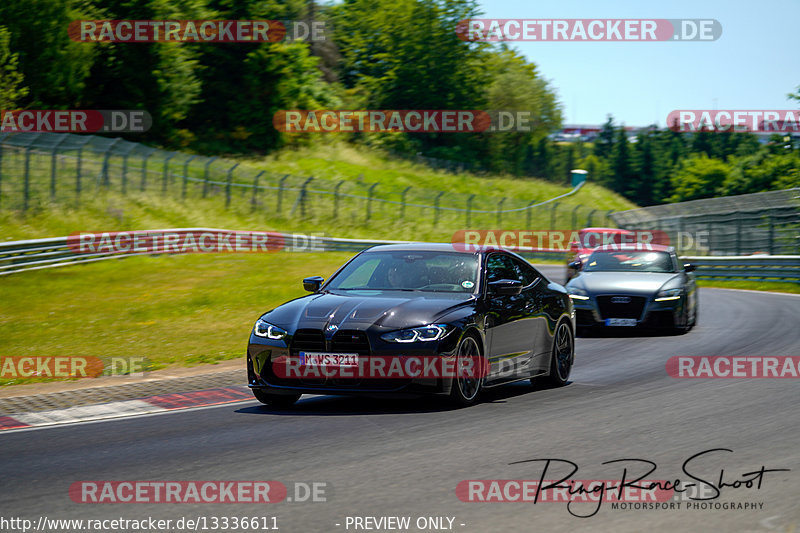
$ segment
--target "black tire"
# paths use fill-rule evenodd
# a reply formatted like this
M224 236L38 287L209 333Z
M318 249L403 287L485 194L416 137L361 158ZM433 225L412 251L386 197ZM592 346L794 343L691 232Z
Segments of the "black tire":
M461 406L467 406L475 404L478 400L480 395L484 380L484 372L480 371L464 377L456 376L452 378L450 397L450 401L456 405ZM461 359L467 357L474 358L482 358L481 352L479 347L478 340L472 335L468 334L461 339L456 350L456 363L455 367L457 371L462 368ZM475 359L471 360L474 365Z
M251 389L256 399L263 404L273 407L280 408L287 408L293 406L298 401L301 396L300 394L283 395L267 393L259 389Z
M551 352L550 371L546 381L551 385L562 386L566 384L568 380L574 360L575 339L572 331L567 322L560 322L557 327L553 342L553 347Z
M678 335L687 334L694 324L690 324L689 322L688 299L684 308L681 319L682 324L676 325L673 329L674 334Z

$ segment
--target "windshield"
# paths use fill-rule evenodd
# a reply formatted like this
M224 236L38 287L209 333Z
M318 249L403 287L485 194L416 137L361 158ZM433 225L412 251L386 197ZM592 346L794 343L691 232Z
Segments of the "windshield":
M597 271L615 271L654 272L667 273L675 271L671 256L668 252L646 251L595 251L589 258L584 269L586 272Z
M396 251L394 252L369 252L359 255L343 268L326 286L326 290L381 290L451 292L473 293L476 289L478 268L477 256L459 253L420 251Z

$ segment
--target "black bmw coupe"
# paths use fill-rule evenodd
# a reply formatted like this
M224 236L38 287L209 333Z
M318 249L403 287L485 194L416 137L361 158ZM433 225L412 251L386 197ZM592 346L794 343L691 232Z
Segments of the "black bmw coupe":
M518 255L501 250L457 251L449 244L378 245L356 255L325 282L320 276L303 279L304 288L312 293L288 302L260 316L251 332L247 353L248 384L259 402L278 407L291 406L303 393L348 395L427 394L448 395L458 405L474 404L483 388L540 377L560 386L567 382L574 359L574 315L572 303L564 287L549 280Z

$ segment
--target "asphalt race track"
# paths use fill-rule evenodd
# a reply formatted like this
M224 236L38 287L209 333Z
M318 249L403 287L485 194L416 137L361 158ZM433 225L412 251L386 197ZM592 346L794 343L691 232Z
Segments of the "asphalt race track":
M796 379L675 379L666 374L665 363L671 356L800 356L800 296L701 288L699 325L683 336L579 338L571 384L558 390L518 383L491 391L480 405L457 410L434 400L379 400L305 396L292 411L272 411L254 401L150 416L0 434L0 515L28 518L159 518L243 516L275 516L281 532L356 531L346 520L348 516L410 516L413 532L417 517L454 517L452 530L465 532L594 531L792 531L800 530L800 382ZM558 502L469 503L458 500L455 490L460 480L539 479L544 463L509 464L532 459L566 459L580 466L573 479L619 479L623 465L601 463L617 459L646 459L657 464L657 471L646 479L688 480L681 467L691 456L717 447L734 451L712 453L694 462L697 477L717 482L721 472L728 483L762 468L792 470L764 474L761 487L724 488L714 503L756 503L756 509L687 508L687 502L675 509L615 509L607 502L592 517L580 518L572 514L591 514L597 503L574 505ZM325 502L259 504L77 504L67 495L71 483L81 480L278 480L292 489L294 482L325 482ZM555 280L562 281L562 267L543 268Z

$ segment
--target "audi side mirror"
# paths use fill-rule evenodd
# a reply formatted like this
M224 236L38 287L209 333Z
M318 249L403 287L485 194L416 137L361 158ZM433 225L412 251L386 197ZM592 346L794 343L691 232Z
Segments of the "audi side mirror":
M490 292L497 295L517 295L521 293L523 286L522 282L517 280L502 279L491 282L488 284Z
M569 263L568 264L568 268L579 271L582 267L582 263L580 260L576 260Z
M308 277L303 280L303 286L306 291L313 292L318 292L325 278L318 276L314 276L312 277Z
M692 264L688 263L683 265L684 271L688 273L690 272L694 272L696 270L696 266Z

